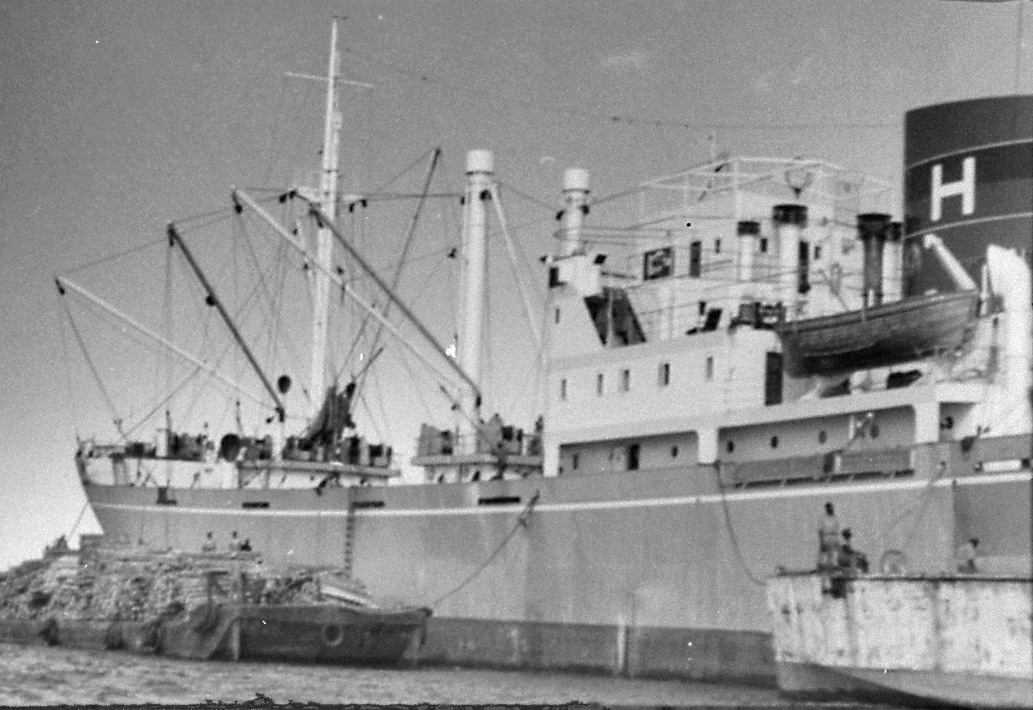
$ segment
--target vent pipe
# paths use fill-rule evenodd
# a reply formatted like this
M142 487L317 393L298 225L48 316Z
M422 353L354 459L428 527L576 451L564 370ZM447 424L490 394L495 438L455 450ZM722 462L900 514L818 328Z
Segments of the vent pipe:
M902 292L903 272L903 233L902 222L890 222L884 249L883 262L883 282L884 300L891 301L899 300Z
M778 278L781 301L789 312L794 312L798 294L806 290L807 277L806 273L801 273L800 246L803 230L807 224L807 206L799 204L781 204L774 206L772 218L775 225L779 252L779 273Z
M738 222L737 229L739 256L739 282L744 283L752 282L754 278L754 256L756 248L756 240L760 234L760 223L752 220L743 220Z
M565 171L563 181L564 207L560 215L562 222L562 256L568 256L583 252L582 229L584 218L588 213L589 209L587 201L589 190L589 171L579 168L570 168Z
M863 246L862 302L864 306L879 306L883 303L884 252L891 225L890 215L879 213L858 214L857 221L858 236Z

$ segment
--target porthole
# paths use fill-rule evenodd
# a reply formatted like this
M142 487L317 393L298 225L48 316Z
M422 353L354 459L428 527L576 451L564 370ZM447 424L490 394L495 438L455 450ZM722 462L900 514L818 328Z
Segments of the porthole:
M770 444L771 448L777 448L779 443L779 440L777 435L773 435L770 440Z

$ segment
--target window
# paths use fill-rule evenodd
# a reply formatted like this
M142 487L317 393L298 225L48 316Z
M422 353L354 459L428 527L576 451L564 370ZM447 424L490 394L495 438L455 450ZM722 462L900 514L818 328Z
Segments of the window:
M783 387L783 357L782 353L774 352L767 352L765 358L765 405L775 405L782 403Z
M627 447L626 454L626 466L627 470L639 470L639 464L640 444L632 444Z
M565 378L560 380L560 394L559 396L561 401L566 401L567 397L567 381Z
M579 453L576 452L572 454L572 469L577 470L579 466Z
M714 356L707 356L705 364L705 379L708 381L712 381L714 377Z
M810 289L809 278L810 258L811 250L808 242L801 240L798 246L797 290L799 294L804 294L808 293Z
M602 396L604 389L604 377L602 373L597 373L596 384L597 395Z
M699 241L694 241L690 243L689 263L689 277L700 277L702 269L702 243Z
M762 253L767 253L768 249L768 238L761 238L759 244L759 251Z
M822 251L821 249L821 245L814 245L814 260L817 261L821 259L821 255Z
M559 308L556 308L554 312L554 322L559 325L561 317L561 312Z
M672 458L677 458L679 453L679 448L676 444L671 447L670 453Z
M733 453L735 449L735 443L733 440L729 440L726 445L726 451L729 453Z
M779 443L779 439L777 435L773 435L770 440L770 444L771 448L777 448Z
M629 391L630 387L630 369L624 369L621 371L620 386L620 391L625 392Z
M670 382L670 363L664 362L659 364L658 371L658 383L660 387L668 386Z
M716 254L720 254L721 250L721 242L720 238L718 238L714 240L714 253Z

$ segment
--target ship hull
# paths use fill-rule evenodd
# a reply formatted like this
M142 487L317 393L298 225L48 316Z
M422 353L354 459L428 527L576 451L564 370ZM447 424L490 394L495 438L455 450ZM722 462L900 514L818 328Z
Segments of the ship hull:
M434 609L422 661L515 668L587 670L639 676L775 683L776 672L762 580L779 566L807 569L816 563L815 529L825 500L835 501L843 519L873 533L856 541L861 550L875 546L877 531L907 533L909 562L914 568L941 569L950 564L961 519L989 521L995 528L973 531L1005 557L1029 560L1030 478L1028 467L994 475L934 476L935 467L922 465L912 475L839 482L811 482L721 491L713 467L690 467L623 474L452 484L281 491L173 489L87 485L85 489L105 534L185 549L198 547L209 529L222 541L235 529L262 555L273 561L350 566L372 594Z
M243 606L236 609L239 628L239 657L245 660L282 661L376 665L397 663L409 649L416 652L425 631L428 612L421 609L391 610L350 608L333 605L307 606Z

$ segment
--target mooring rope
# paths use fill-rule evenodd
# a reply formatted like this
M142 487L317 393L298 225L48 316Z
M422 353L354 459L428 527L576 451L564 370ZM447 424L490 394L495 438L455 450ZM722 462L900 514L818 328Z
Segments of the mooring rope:
M440 596L430 604L431 608L437 607L441 602L459 592L483 572L508 544L518 530L528 525L528 521L533 510L540 497L540 491L536 491L518 517L513 527L487 559L459 584L448 592Z
M755 585L764 586L765 582L755 574L746 562L740 547L732 522L730 512L728 506L725 490L720 478L719 466L716 463L712 468L722 507L725 525L728 533L734 556L745 574Z

